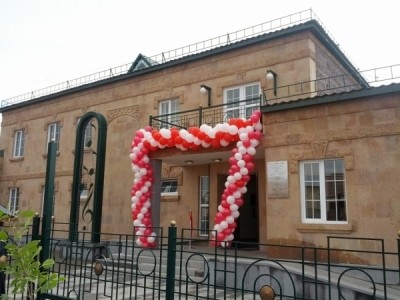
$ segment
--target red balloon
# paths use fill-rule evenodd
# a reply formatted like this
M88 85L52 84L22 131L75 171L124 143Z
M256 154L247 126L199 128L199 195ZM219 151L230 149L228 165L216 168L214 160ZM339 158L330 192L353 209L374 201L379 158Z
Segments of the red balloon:
M237 199L236 198L235 204L239 206L239 207L243 206L244 202L245 201L241 198Z
M237 180L236 183L237 188L238 187L242 187L245 186L246 183L242 180Z
M228 189L231 193L236 191L237 189L236 185L232 183L228 185Z
M225 234L223 232L219 232L217 235L217 240L219 241L223 241L225 238Z
M212 139L211 146L216 149L221 147L220 142L218 139L214 139L213 141Z
M227 208L223 210L223 214L226 216L230 216L231 214L231 213L230 209L227 209Z

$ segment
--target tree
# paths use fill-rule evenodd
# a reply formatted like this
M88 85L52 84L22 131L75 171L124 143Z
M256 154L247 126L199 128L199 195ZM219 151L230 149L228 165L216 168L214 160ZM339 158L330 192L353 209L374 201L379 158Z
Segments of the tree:
M0 211L0 221L5 225L0 231L0 240L5 246L8 258L0 257L0 271L10 275L10 289L9 293L16 294L24 294L28 299L32 300L38 292L44 292L52 289L58 285L58 283L65 279L57 274L50 271L55 262L53 259L47 259L41 263L39 258L42 248L40 244L40 240L27 240L26 237L29 233L29 228L35 215L33 211L27 211L19 212L14 216L10 216ZM2 295L0 299L7 299L7 295Z

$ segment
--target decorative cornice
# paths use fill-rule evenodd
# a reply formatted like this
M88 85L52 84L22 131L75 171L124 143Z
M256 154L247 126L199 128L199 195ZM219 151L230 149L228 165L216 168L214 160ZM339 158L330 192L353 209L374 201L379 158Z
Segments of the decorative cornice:
M135 105L133 106L129 106L116 109L107 111L107 122L108 124L118 117L124 115L133 116L131 117L138 118L139 116L139 105Z

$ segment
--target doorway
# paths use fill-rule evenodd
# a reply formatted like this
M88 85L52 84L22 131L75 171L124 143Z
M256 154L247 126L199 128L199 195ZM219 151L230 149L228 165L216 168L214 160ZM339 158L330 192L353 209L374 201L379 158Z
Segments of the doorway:
M240 215L236 221L237 225L236 229L234 233L234 242L237 242L237 246L241 248L259 248L255 245L245 244L248 243L259 243L259 226L258 203L258 181L257 174L250 175L250 180L247 184L247 193L243 195L244 205L239 208ZM222 193L225 187L226 175L218 175L218 195L222 195Z

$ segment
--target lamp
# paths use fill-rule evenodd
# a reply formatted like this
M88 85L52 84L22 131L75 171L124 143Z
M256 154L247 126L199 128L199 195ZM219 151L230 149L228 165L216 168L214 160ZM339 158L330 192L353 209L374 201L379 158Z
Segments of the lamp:
M208 86L203 84L201 85L200 86L200 93L204 94L208 93L208 106L211 106L211 88Z
M279 76L275 72L271 70L267 70L266 78L268 81L273 80L273 91L275 96L277 96L277 76Z
M220 158L215 158L214 157L213 162L220 162L223 160Z
M194 163L193 160L188 160L184 162L188 165L192 165Z

